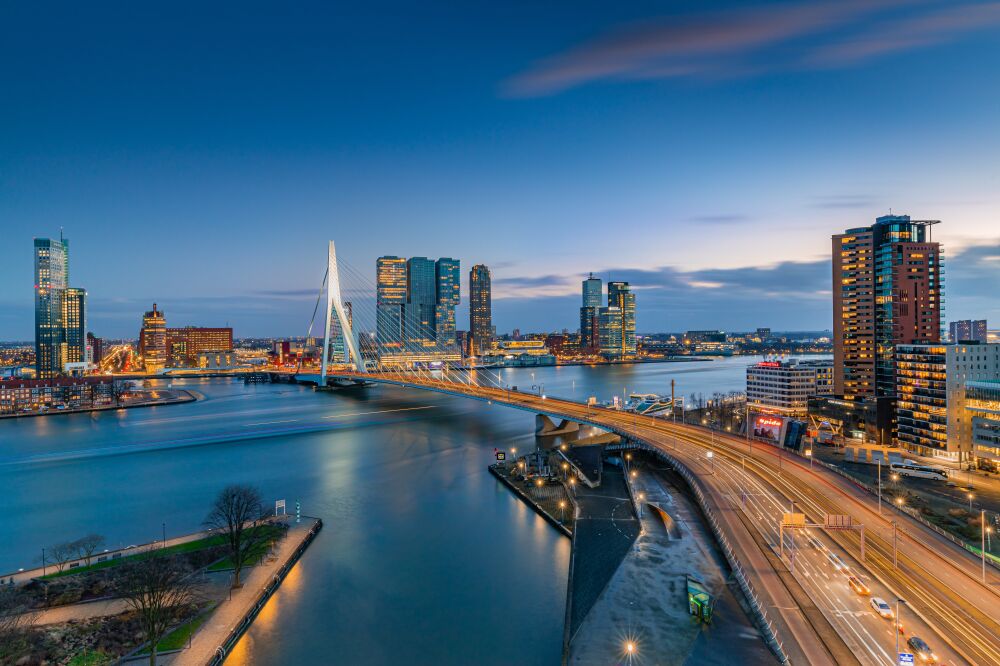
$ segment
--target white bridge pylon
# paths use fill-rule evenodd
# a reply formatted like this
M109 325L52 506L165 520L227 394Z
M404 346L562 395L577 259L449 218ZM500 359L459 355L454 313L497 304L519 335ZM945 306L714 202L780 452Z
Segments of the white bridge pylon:
M324 340L321 369L321 387L326 385L330 345L332 314L336 313L343 339L352 364L359 373L366 373L365 363L360 353L360 347L358 337L347 317L341 296L341 292L339 274L334 241L330 240L328 249L327 294L325 315Z

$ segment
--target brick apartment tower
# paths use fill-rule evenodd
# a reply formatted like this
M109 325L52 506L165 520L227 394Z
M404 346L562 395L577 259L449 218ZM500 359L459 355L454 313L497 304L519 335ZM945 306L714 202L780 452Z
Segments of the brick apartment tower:
M834 360L834 392L840 396L894 400L896 392L895 345L940 342L943 286L941 244L930 241L930 229L937 221L912 221L909 216L891 216L878 217L873 226L852 229L832 237Z

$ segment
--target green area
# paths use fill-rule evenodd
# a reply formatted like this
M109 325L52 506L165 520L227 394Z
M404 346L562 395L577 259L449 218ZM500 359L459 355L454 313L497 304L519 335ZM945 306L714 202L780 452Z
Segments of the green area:
M133 561L161 555L168 555L186 553L212 547L224 545L225 541L222 536L215 535L177 544L164 548L141 552L135 555L124 555L120 558L110 559L89 565L58 571L39 577L43 580L90 572L118 566L125 560Z
M264 541L256 545L249 553L244 566L252 566L257 564L263 559L267 552L270 543L277 540L283 533L282 528L268 525L264 527L265 533ZM232 558L228 556L209 566L207 570L210 572L216 572L234 569Z
M187 644L190 638L207 620L211 613L211 606L207 609L170 632L159 641L157 645L157 651L160 652L183 649ZM149 654L149 648L147 647L139 653L143 654Z
M104 666L112 662L112 658L101 651L92 651L88 650L76 655L68 662L68 666Z

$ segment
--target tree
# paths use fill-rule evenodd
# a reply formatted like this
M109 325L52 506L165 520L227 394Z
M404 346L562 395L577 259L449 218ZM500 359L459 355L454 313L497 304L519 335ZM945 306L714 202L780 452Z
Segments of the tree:
M77 550L75 542L64 542L51 545L48 550L50 560L55 563L58 571L62 572L66 565L76 554Z
M189 569L183 566L177 558L166 556L154 556L141 558L129 558L119 567L115 577L114 587L116 595L126 602L128 606L138 614L141 627L150 649L150 666L155 666L158 644L184 608L198 600L198 587Z
M29 610L25 597L20 589L10 585L0 584L0 663L14 663L18 655L27 645L25 638L26 631L34 621L36 615Z
M84 560L88 567L90 565L94 552L104 544L106 538L101 535L92 533L85 536L73 542L72 545L75 549L77 558Z
M264 510L259 491L254 486L234 484L226 487L218 495L203 525L223 536L234 571L233 587L240 587L241 571L254 555L259 554L268 538L269 532L266 527Z

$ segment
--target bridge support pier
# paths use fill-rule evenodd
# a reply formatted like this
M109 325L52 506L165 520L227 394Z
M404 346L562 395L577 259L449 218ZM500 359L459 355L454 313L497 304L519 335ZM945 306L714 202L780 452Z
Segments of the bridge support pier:
M535 434L538 436L548 436L565 434L579 431L580 423L566 419L561 420L558 427L550 417L544 414L536 414L536 429Z

